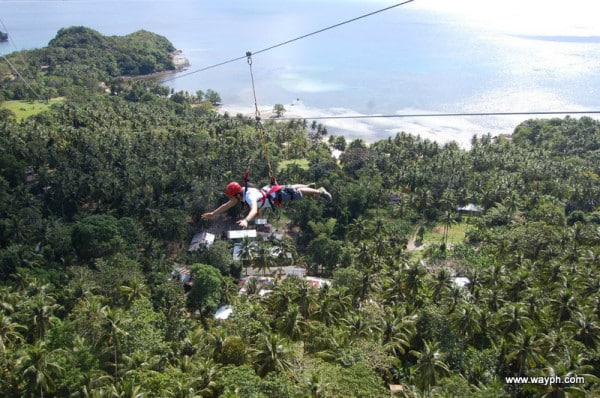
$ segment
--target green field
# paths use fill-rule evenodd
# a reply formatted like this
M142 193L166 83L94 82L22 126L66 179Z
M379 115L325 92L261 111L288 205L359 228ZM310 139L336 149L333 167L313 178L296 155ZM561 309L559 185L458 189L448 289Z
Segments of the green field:
M306 170L309 168L309 160L307 159L290 159L292 160L287 160L279 162L277 169L278 173L285 169L288 166L294 164L301 168L301 169Z
M464 243L465 235L468 225L464 222L460 223L454 224L449 225L448 234L448 244L452 245ZM444 243L444 236L445 228L443 224L439 224L432 228L427 230L424 236L424 244L431 245L440 244Z
M48 101L49 102L41 101L37 101L15 100L5 101L0 105L0 109L6 109L12 112L16 117L18 121L20 121L29 117L48 110L53 103L57 103L64 100L61 98L56 98Z

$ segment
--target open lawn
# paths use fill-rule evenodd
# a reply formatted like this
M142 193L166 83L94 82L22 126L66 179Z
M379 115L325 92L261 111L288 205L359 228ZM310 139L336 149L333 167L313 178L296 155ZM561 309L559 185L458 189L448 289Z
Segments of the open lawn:
M451 245L457 244L464 243L465 235L467 228L468 224L464 222L459 223L450 225L448 231L448 244ZM439 224L431 229L427 230L424 236L424 243L427 245L438 245L443 243L444 241L445 226L443 224Z
M37 101L15 100L5 101L0 104L0 109L6 109L12 112L16 117L18 121L22 120L47 110L51 104L61 102L65 99L61 98L54 98L47 102L43 101Z
M279 162L277 169L278 173L285 169L288 166L294 164L301 168L301 169L306 170L309 168L309 160L307 159L290 159L292 160L287 160Z

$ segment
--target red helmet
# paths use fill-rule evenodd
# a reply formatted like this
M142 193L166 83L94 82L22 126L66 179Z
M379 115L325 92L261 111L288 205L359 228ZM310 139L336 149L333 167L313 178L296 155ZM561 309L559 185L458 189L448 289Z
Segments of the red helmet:
M231 182L226 186L225 191L224 191L226 195L231 197L236 195L242 193L242 188L240 184L236 182Z

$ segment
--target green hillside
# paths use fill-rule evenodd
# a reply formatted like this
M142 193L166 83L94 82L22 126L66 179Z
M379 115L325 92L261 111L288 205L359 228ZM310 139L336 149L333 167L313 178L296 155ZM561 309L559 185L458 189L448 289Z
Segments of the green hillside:
M600 395L600 299L600 122L589 117L523 121L510 137L475 136L468 150L453 143L442 145L403 132L369 145L359 139L348 143L338 160L331 156L331 147L301 121L265 121L266 144L279 183L313 182L333 193L332 202L307 197L266 216L280 237L258 242L241 241L239 260L232 257L234 242L220 237L247 211L239 207L209 222L199 216L227 201L222 191L229 181L240 181L251 160L251 182L260 185L269 181L265 153L254 119L218 114L208 102L187 93L173 93L151 81L114 84L108 92L97 87L115 65L115 75L125 73L120 61L139 71L170 48L163 40L131 52L131 62L119 58L120 50L147 37L106 38L84 28L62 31L48 48L20 54L23 70L36 71L44 54L60 55L60 48L73 47L81 59L97 58L89 67L99 73L83 76L59 62L36 76L38 92L64 91L64 98L43 108L0 111L0 392L10 397L390 397L390 385L401 386L405 397L591 397ZM320 288L300 277L279 278L290 264L331 282ZM197 232L211 232L218 236L211 247L188 253L189 243ZM247 281L243 295L237 291L244 274L255 272L276 278L270 285ZM70 69L73 74L58 91L52 84L54 71ZM5 99L16 93L15 81L0 80ZM233 314L226 319L215 319L217 308L229 304ZM189 270L192 284L184 285L173 270ZM87 51L87 45L109 50L100 57ZM474 203L481 211L468 214L458 208Z

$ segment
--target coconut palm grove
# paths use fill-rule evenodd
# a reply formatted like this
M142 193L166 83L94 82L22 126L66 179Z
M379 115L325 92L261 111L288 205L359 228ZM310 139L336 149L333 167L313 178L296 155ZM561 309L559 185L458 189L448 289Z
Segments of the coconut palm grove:
M171 57L176 50L166 38L142 30L123 37L105 36L84 26L61 29L45 48L8 53L0 64L0 393L7 397L468 397L600 397L600 121L587 117L525 120L504 137L475 132L468 150L452 142L444 145L403 132L372 143L329 134L325 124L281 117L263 120L265 138L262 142L253 117L221 113L217 91L174 92L151 77L176 70ZM199 216L227 201L222 189L250 169L250 180L258 186L268 182L267 151L279 183L313 182L332 193L332 202L307 198L263 215L274 232L262 239L234 241L226 236L246 211L239 206L209 222ZM193 235L214 232L215 241L188 251ZM177 269L188 272L185 284L173 271ZM306 276L328 281L316 287ZM214 316L225 307L229 316ZM302 272L285 275L290 267Z

